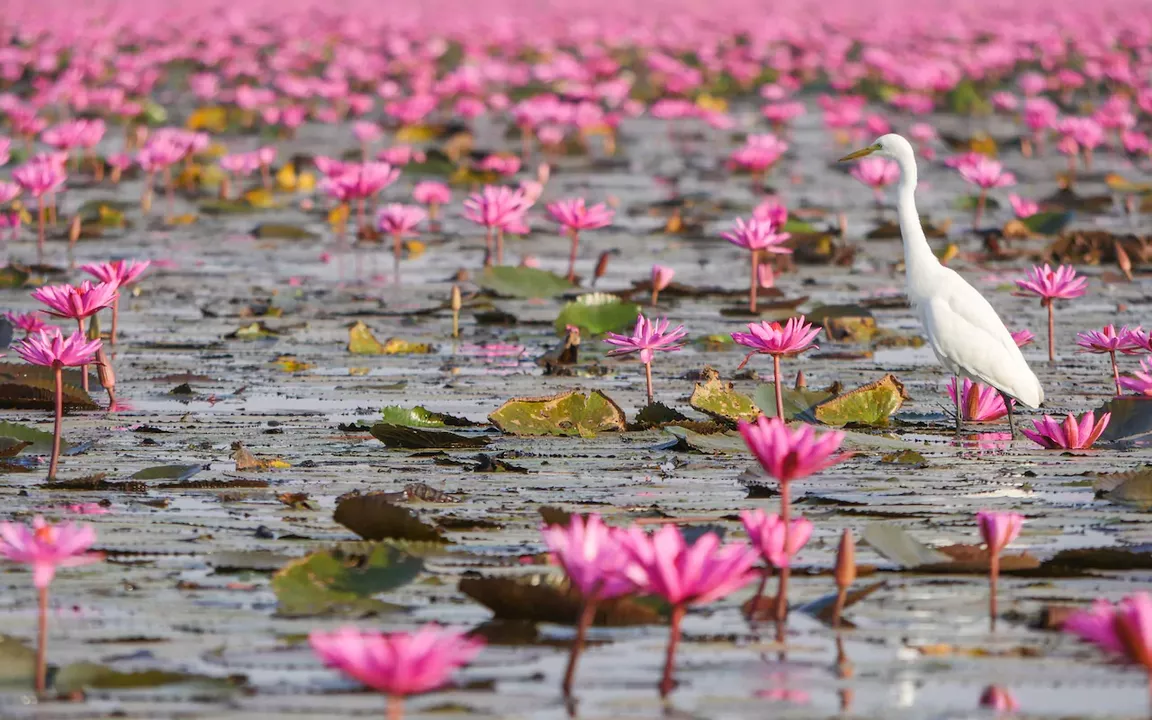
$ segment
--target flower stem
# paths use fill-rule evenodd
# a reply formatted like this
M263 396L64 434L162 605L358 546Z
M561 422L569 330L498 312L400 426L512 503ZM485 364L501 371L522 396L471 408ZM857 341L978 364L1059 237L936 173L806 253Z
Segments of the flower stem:
M650 406L653 402L654 395L653 390L653 384L651 362L645 364L645 369L647 392L647 401Z
M63 370L62 366L54 367L55 391L55 408L53 449L48 474L48 480L55 480L61 444L63 406L63 381L62 376Z
M46 210L43 195L38 200L38 243L37 250L38 264L43 264L44 260L45 229L46 219Z
M776 416L782 421L784 421L784 415L782 393L782 383L780 359L780 355L773 355L774 386L776 406Z
M990 554L990 597L989 601L990 625L990 630L995 632L996 626L996 621L998 612L997 603L998 576L1000 563L998 551Z
M973 225L973 229L977 230L981 221L985 209L986 203L987 189L981 188L980 192L975 210Z
M486 228L486 251L484 263L485 267L491 266L493 263L493 231L491 227Z
M47 631L48 615L48 587L38 589L38 642L37 646L35 688L38 696L42 696L46 690L47 644L48 635Z
M779 577L778 592L776 600L776 618L778 626L778 630L782 640L783 628L787 615L787 594L790 571L789 543L790 523L790 483L781 481L780 485L781 505L781 520L784 528L783 539L784 556L789 563L779 568Z
M1121 395L1121 388L1119 383L1118 370L1115 351L1111 351L1110 356L1116 397Z
M578 231L572 229L571 234L571 244L567 280L571 283L575 283L575 273L574 268L578 250L578 244L579 240Z
M399 232L393 234L394 267L394 276L396 281L399 282L400 274L400 266L402 250L402 241Z
M404 712L404 700L402 696L398 695L389 695L387 699L387 720L402 720Z
M577 665L584 648L588 629L594 619L598 603L596 599L586 599L582 606L581 613L578 620L577 633L570 652L569 660L562 685L563 693L566 697L570 697Z
M758 312L758 276L759 250L752 250L750 262L750 282L749 305L749 311L754 314Z
M772 569L770 565L765 567L761 574L761 578L755 595L749 608L748 617L748 623L754 624L759 613L762 599L767 582L772 573Z
M115 346L117 342L118 319L119 309L119 295L117 295L112 304L112 318L110 334L110 344Z
M82 387L85 392L89 392L89 385L87 365L82 365L80 368L82 375ZM85 326L83 318L77 318L78 328L81 335L85 335Z
M1049 351L1049 362L1053 364L1055 360L1054 347L1054 308L1052 299L1048 299L1046 302L1048 315L1048 329Z
M504 265L504 232L503 228L497 228L496 233L496 265Z
M660 685L660 691L661 697L668 697L674 686L673 674L675 661L675 654L679 643L681 632L681 624L687 608L683 605L677 605L672 608L671 615L669 637L666 654L666 660L662 679Z

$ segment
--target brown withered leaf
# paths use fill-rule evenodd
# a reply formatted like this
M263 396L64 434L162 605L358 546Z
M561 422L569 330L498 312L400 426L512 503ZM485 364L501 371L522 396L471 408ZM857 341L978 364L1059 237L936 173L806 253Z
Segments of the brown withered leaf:
M130 492L134 493L146 492L150 489L146 483L136 481L114 482L107 481L105 472L73 479L53 481L43 484L40 489L49 490Z
M291 465L279 458L256 458L240 441L232 442L233 458L236 463L236 471L247 471L285 468Z
M950 557L952 561L943 563L930 563L915 567L916 572L956 574L986 574L989 570L989 556L985 547L963 543L935 548ZM1041 566L1040 560L1027 552L1004 554L1000 555L1000 570L1004 572L1035 570Z
M368 493L358 496L348 497L339 503L334 514L334 520L366 540L376 541L389 539L430 542L448 542L442 535L440 529L423 521L409 509L393 504L386 493Z
M310 499L308 493L282 493L277 496L278 501L287 506L293 509L315 511L319 509L315 502Z
M573 589L556 573L515 578L505 577L477 577L460 579L458 590L491 610L495 618L505 620L518 620L573 625L578 621L583 601L578 592ZM654 606L630 597L600 602L592 625L614 627L655 624L664 623L664 615Z
M153 488L159 490L206 490L229 489L256 489L269 487L268 481L252 479L231 478L226 480L209 480L187 481L160 484Z
M421 482L407 484L402 491L405 499L432 503L458 503L461 499Z

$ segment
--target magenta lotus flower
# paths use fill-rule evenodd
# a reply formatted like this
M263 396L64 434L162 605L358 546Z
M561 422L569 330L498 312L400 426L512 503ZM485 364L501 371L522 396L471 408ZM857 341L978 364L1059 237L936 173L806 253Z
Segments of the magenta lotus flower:
M416 227L427 217L427 213L422 209L413 205L391 204L382 207L377 216L377 228L380 232L390 234L393 239L394 263L394 274L399 280L399 269L403 246L402 238L416 235Z
M660 686L661 695L667 696L674 687L673 674L676 651L680 637L680 627L688 606L703 605L719 599L745 586L757 576L753 568L758 556L757 551L745 544L722 545L716 533L706 533L690 545L676 526L665 525L650 536L636 526L620 532L619 544L627 559L625 574L641 593L659 595L672 605L670 633L663 676Z
M776 198L769 197L758 204L753 210L752 214L754 219L762 222L766 222L775 228L779 229L784 227L788 220L788 208Z
M1141 371L1133 372L1132 377L1119 377L1118 382L1119 386L1132 391L1139 395L1152 396L1152 359L1145 358L1141 360Z
M48 474L49 481L55 479L60 449L63 407L63 377L62 372L64 367L80 367L86 374L86 366L95 361L97 352L102 348L99 340L87 341L82 330L65 338L58 329L52 328L29 335L13 345L13 349L27 362L51 368L55 376L55 415L53 449Z
M1022 329L1022 330L1011 332L1010 334L1017 347L1022 348L1034 342L1035 336L1027 329Z
M419 163L425 162L427 158L425 153L408 145L395 145L381 150L377 155L377 159L395 166L404 166L414 162Z
M744 145L731 153L728 162L729 167L751 173L754 179L758 182L763 174L778 162L789 147L787 143L772 134L754 134L748 136Z
M776 417L784 418L780 368L781 357L796 355L817 347L813 342L821 328L807 323L803 315L789 319L783 326L777 322L766 322L752 323L748 325L749 333L734 332L730 335L736 343L752 349L737 368L742 369L754 354L770 354L773 358L773 363L776 403Z
M675 274L674 269L663 266L657 264L652 266L651 275L651 306L655 307L657 303L659 293L670 284Z
M997 587L1001 552L1019 535L1024 519L1022 515L1010 512L980 511L976 516L978 526L982 537L987 547L989 556L990 600L989 608L991 629L995 630L997 614Z
M791 519L787 532L780 516L776 514L769 514L761 509L740 512L741 520L752 544L758 549L762 558L773 568L781 568L790 567L791 560L807 542L811 535L814 527L813 522L801 517Z
M435 221L440 206L445 205L451 201L451 191L447 184L436 181L420 181L413 187L413 200L428 207L429 220Z
M959 171L964 180L977 186L980 190L974 214L973 226L978 228L986 205L987 191L992 188L1009 186L1017 183L1015 177L1012 173L1004 171L1002 164L984 155L981 155L971 161L959 167Z
M521 191L502 186L485 186L481 193L472 195L464 201L465 217L469 220L486 228L486 248L485 265L490 265L494 258L497 264L503 264L503 233L523 224L523 216L528 207L525 196ZM495 252L493 252L494 235L496 243Z
M979 702L979 707L994 711L999 714L1010 714L1018 712L1020 708L1019 703L1009 690L999 685L989 685L982 693Z
M747 221L737 217L732 231L721 233L723 237L733 244L750 250L750 275L749 308L751 313L758 313L757 289L758 285L758 273L761 252L777 254L789 254L793 251L782 244L791 237L789 233L777 232L778 227L769 220L755 217Z
M557 223L561 225L570 236L571 244L568 275L569 282L575 282L574 266L578 249L579 235L581 231L606 227L612 223L615 212L602 203L587 207L584 198L572 198L549 203L546 207L547 211Z
M414 633L397 633L385 634L374 631L361 631L353 627L345 627L332 632L313 631L309 636L310 645L326 666L338 669L363 684L387 696L389 707L389 718L398 720L402 715L403 697L429 692L445 685L453 671L471 662L484 647L484 641L430 622Z
M118 289L134 285L148 268L152 261L119 260L109 262L86 264L80 269L101 281ZM114 346L117 342L118 328L119 301L120 297L118 291L111 304L112 312L112 321L110 333L110 344Z
M958 403L956 393L956 380L954 376L949 382L947 389L948 394L954 405L960 407L962 420L979 423L986 422L993 422L1002 418L1009 413L1003 397L995 388L978 383L974 383L971 379L965 377L961 389L961 396Z
M9 560L31 566L33 571L33 584L38 592L38 644L37 649L35 686L37 694L43 694L46 686L47 650L48 589L58 568L76 567L98 562L103 558L102 554L88 552L96 539L96 533L91 527L67 522L51 525L38 515L33 519L31 528L8 522L0 523L0 554Z
M676 344L686 335L686 331L682 325L669 331L669 321L665 318L652 322L641 313L638 318L632 334L628 336L611 332L607 333L604 342L621 348L610 351L608 355L623 355L638 352L641 362L645 365L648 405L653 403L653 390L651 365L656 352L673 352L682 349L682 345Z
M4 313L4 317L12 324L14 328L21 330L27 335L45 330L49 327L41 318L37 312L21 313L10 311Z
M1054 342L1054 300L1059 299L1072 299L1084 295L1086 291L1087 278L1078 275L1071 265L1063 265L1054 270L1046 263L1044 266L1034 266L1024 279L1016 280L1016 284L1024 294L1035 295L1041 299L1041 305L1048 310L1049 362L1055 362Z
M1062 424L1049 415L1034 421L1035 431L1023 429L1024 434L1038 444L1047 449L1088 449L1093 445L1107 427L1112 413L1105 413L1097 420L1092 412L1087 412L1077 421L1073 414L1069 413Z
M52 162L31 161L15 169L12 173L12 179L26 192L38 200L38 262L43 263L45 235L46 211L45 196L50 195L63 185L66 179L66 173L62 167Z
M0 181L0 205L9 203L19 195L21 191L21 186L16 183L3 181Z
M572 587L578 590L581 596L582 607L562 687L566 696L570 695L577 664L585 642L587 629L594 619L600 600L615 598L633 591L635 585L624 575L627 559L620 546L619 538L620 532L605 525L599 515L592 514L585 519L578 515L573 515L566 526L555 525L542 528L543 537L553 560L564 570Z
M1110 358L1116 395L1121 395L1121 386L1116 359L1116 353L1131 354L1138 354L1141 350L1140 335L1142 330L1138 327L1134 331L1125 326L1118 331L1110 324L1099 331L1089 331L1078 333L1077 340L1081 353L1108 354Z
M1023 198L1015 194L1010 194L1008 197L1016 218L1022 220L1034 215L1038 212L1039 207L1037 202L1029 199Z
M1097 600L1090 610L1075 612L1063 622L1062 630L1094 644L1106 653L1133 665L1141 666L1149 676L1149 690L1152 691L1152 596L1145 592L1138 592L1124 598L1116 606L1104 600Z
M885 158L873 156L862 159L851 168L850 174L855 178L873 189L877 202L882 200L881 189L899 180L900 173L898 165L893 161Z
M32 297L48 306L47 313L57 317L83 320L112 305L118 294L117 287L114 283L104 282L94 285L89 281L85 280L78 286L67 285L45 286L37 289L31 293Z

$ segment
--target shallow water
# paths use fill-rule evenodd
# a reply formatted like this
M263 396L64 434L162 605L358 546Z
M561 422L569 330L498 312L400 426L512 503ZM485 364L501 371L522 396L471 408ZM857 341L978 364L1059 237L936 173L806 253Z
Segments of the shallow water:
M220 552L261 550L292 557L355 537L331 518L337 496L353 490L395 491L416 480L467 497L451 514L499 521L502 529L454 532L451 554L430 558L422 579L384 597L411 610L359 621L361 626L400 630L431 620L474 627L491 615L454 588L465 573L523 573L518 557L540 552L537 507L547 504L600 513L621 524L655 507L671 516L711 515L736 538L742 532L720 516L777 503L748 498L736 478L752 464L745 453L702 455L655 449L672 437L658 430L576 439L491 438L486 454L504 453L529 474L484 474L384 447L366 434L344 434L335 425L375 417L384 404L418 405L481 422L506 399L578 388L603 390L632 416L644 401L643 373L637 362L603 357L606 346L586 337L581 353L611 369L604 377L546 377L532 360L557 343L551 327L560 301L493 301L521 321L513 327L478 326L466 309L459 344L450 341L448 314L409 316L384 314L443 303L457 268L477 269L484 239L459 216L459 188L440 243L403 265L403 285L392 283L390 256L319 259L334 247L321 219L294 208L236 218L204 218L190 227L149 229L145 222L119 239L82 241L80 262L127 256L171 260L173 268L152 272L122 309L123 342L114 354L120 391L133 410L68 417L66 436L97 445L61 465L65 479L102 471L115 481L155 465L205 464L195 480L235 478L230 446L237 439L259 456L284 458L293 467L242 474L269 481L268 489L80 493L41 491L42 472L8 475L1 491L12 516L70 502L112 501L110 514L83 518L97 527L107 564L63 572L53 586L52 663L99 661L123 671L158 668L242 679L232 688L165 687L88 693L88 702L37 707L23 691L0 693L0 715L13 718L96 718L118 713L135 718L379 717L383 702L319 666L301 639L310 630L347 621L279 618L268 572L215 570ZM750 629L737 610L752 588L688 616L678 672L681 684L666 707L655 695L666 628L597 629L578 676L580 718L738 718L835 716L844 705L861 718L973 718L981 690L993 681L1011 689L1029 717L1137 717L1148 713L1145 677L1107 665L1096 652L1058 634L1026 627L1048 603L1081 603L1146 587L1149 573L1100 571L1081 578L1003 578L1000 630L989 635L983 578L882 572L886 587L850 609L843 643L853 674L838 677L834 634L810 616L793 613L784 661L769 628ZM912 395L894 432L926 457L924 469L880 462L887 449L865 444L854 458L796 486L796 493L828 501L798 506L817 526L799 565L830 568L840 531L880 520L898 524L929 545L978 542L972 513L980 509L1015 509L1029 517L1017 546L1044 559L1064 548L1138 545L1152 541L1149 514L1094 498L1087 473L1135 469L1152 459L1148 449L1055 453L978 428L956 442L945 418L947 380L928 349L898 348L853 361L813 357L785 362L788 377L801 367L813 388L839 380L851 388L893 371ZM579 194L620 202L615 227L585 234L578 271L588 276L600 249L620 248L596 290L623 290L657 262L677 268L677 282L743 288L746 256L718 237L732 216L716 216L701 238L654 233L663 221L627 212L666 197L654 174L677 176L683 193L699 193L749 210L756 200L748 186L720 170L732 140L712 131L674 148L662 127L642 119L623 125L621 168L600 170L580 157L558 162L544 200ZM901 287L899 240L861 240L875 216L871 193L832 163L843 151L832 146L811 105L792 135L793 150L771 179L790 207L819 206L849 213L849 237L861 250L850 268L805 266L778 279L785 296L809 295L802 311L823 303L851 303ZM1002 287L1027 264L976 265L962 258L952 264L990 297L1010 328L1032 328L1039 342L1025 351L1048 393L1046 413L1084 412L1107 400L1111 379L1104 357L1073 355L1075 332L1109 323L1139 325L1148 310L1149 280L1114 285L1089 266L1090 294L1057 309L1059 364L1045 362L1042 308ZM411 708L441 717L562 718L568 713L557 691L571 628L542 625L535 645L493 645L459 677L463 688L412 700ZM657 398L689 415L687 372L711 364L729 379L743 356L737 351L708 352L694 346L656 359ZM952 239L966 252L980 249L951 200L964 191L959 175L937 163L922 163L921 212L953 223ZM35 603L25 570L5 566L0 574L0 633L30 638ZM718 314L741 300L667 298L661 310L696 336L742 329L740 320ZM429 356L352 356L346 352L347 327L360 318L382 339L394 336L437 346ZM509 241L508 256L537 255L546 269L563 271L568 243L537 215L531 237ZM284 317L263 320L285 334L259 342L223 339L255 319L239 317L239 308L268 297L284 299ZM322 241L254 240L245 232L268 220L302 224L326 236ZM336 153L348 145L321 128L308 127L280 150ZM1050 194L1053 174L1008 153L1027 197ZM798 574L793 583L793 603L809 602L833 590L829 577ZM138 183L68 192L64 212L93 197L137 197ZM874 310L878 326L905 334L918 332L910 310ZM518 362L478 357L471 345L520 344L527 350ZM1076 219L1077 225L1128 229L1130 220L1120 214ZM275 499L282 493L308 493L317 511L291 509ZM42 412L4 412L1 419L51 427ZM272 363L285 354L314 367L289 375ZM893 564L862 545L857 561L891 571ZM3 291L8 309L33 309L25 291ZM192 382L192 397L168 394L189 372L212 379ZM497 148L501 128L480 126L476 145ZM1102 156L1100 166L1141 182L1135 170ZM385 197L404 198L411 181L403 178ZM29 258L33 247L27 241L10 248L16 258ZM1099 182L1077 187L1084 195L1108 192ZM155 343L183 343L203 349L156 349ZM472 459L476 449L447 452L451 458ZM442 514L440 506L416 505L422 515ZM751 394L756 381L742 378L736 387ZM751 368L770 375L770 366L754 358ZM859 349L827 342L824 351ZM942 131L958 121L935 118Z

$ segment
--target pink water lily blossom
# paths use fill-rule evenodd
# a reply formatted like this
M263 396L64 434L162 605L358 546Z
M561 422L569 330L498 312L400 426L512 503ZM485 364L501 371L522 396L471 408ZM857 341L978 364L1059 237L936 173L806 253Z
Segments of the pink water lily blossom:
M898 165L893 161L885 158L872 156L865 158L854 164L850 171L852 176L873 189L877 202L882 200L881 189L899 180L900 174Z
M1081 353L1108 354L1110 358L1115 390L1117 395L1121 394L1121 380L1119 376L1116 358L1116 353L1129 354L1136 354L1142 351L1141 339L1142 335L1142 329L1138 327L1131 331L1126 325L1118 330L1110 324L1098 331L1086 331L1077 334L1077 342Z
M1111 413L1104 413L1097 419L1092 411L1082 415L1078 421L1073 414L1069 413L1062 423L1050 416L1045 416L1039 420L1033 420L1035 430L1022 429L1024 434L1038 444L1047 449L1086 449L1091 447L1106 429L1111 418Z
M405 696L429 692L445 685L453 671L471 662L482 650L485 644L482 639L470 637L461 632L430 623L413 633L383 633L346 627L331 632L313 631L308 638L313 650L326 666L337 669L368 687L388 696L390 717L401 717L399 706Z
M1152 692L1152 596L1145 592L1138 592L1123 598L1116 606L1104 600L1097 600L1090 610L1076 611L1063 622L1062 630L1095 645L1107 654L1130 664L1142 667L1149 677L1149 691Z
M654 307L657 305L659 293L667 287L671 282L675 274L675 269L656 264L652 267L650 280L651 286L651 306Z
M1049 264L1043 266L1034 266L1024 278L1015 281L1022 294L1030 294L1040 298L1042 306L1047 309L1048 319L1049 361L1055 362L1054 301L1058 299L1071 299L1085 295L1088 278L1078 275L1072 265L1061 265L1054 271Z
M782 244L791 238L789 233L779 231L779 226L773 223L770 217L755 217L746 221L742 218L737 218L732 230L722 233L723 237L733 244L751 250L750 261L749 312L758 313L758 274L761 263L761 253L780 254L791 254L793 250ZM775 214L779 218L779 213L770 210L767 215Z
M986 156L981 155L959 166L959 171L964 180L979 187L979 194L974 211L973 226L978 228L987 202L987 193L989 189L1010 186L1016 184L1016 179L1013 174L1004 170L1001 163Z
M403 238L416 235L416 227L427 217L427 213L420 207L393 203L385 206L378 212L376 220L377 228L381 233L391 235L393 242L394 268L395 278L399 280L399 271L403 248Z
M791 519L787 532L780 516L776 514L770 514L761 509L740 512L740 518L751 542L771 568L780 568L789 567L792 559L807 542L814 528L814 524L805 518L799 517Z
M575 264L578 248L580 231L606 227L612 223L616 212L610 209L603 203L587 206L584 198L572 198L549 203L546 207L547 211L556 222L561 225L570 236L571 242L567 279L571 282L575 281Z
M1009 194L1009 202L1017 219L1023 220L1036 214L1040 208L1036 201L1024 198L1016 194Z
M1010 334L1017 347L1022 348L1034 342L1035 336L1027 329L1023 329L1011 332Z
M994 422L1004 417L1009 413L1003 397L995 388L974 382L968 378L964 378L961 388L961 395L958 404L961 410L962 420L976 423L987 422ZM957 403L956 390L956 378L952 377L946 389L954 407Z
M11 323L14 328L21 330L27 335L48 329L48 325L43 320L40 314L36 312L22 313L11 311L4 313L4 317Z
M796 355L818 347L813 341L822 328L808 323L802 315L788 319L783 325L777 322L766 322L752 323L748 325L748 333L737 332L731 333L732 339L738 344L751 349L737 369L743 368L754 354L767 354L772 356L776 399L776 417L783 417L782 383L780 364L783 357Z
M1152 396L1152 359L1145 358L1141 360L1140 370L1133 372L1131 377L1127 376L1118 377L1118 384L1120 388L1131 390L1137 395Z
M989 605L990 628L995 631L997 615L997 587L1001 554L1008 545L1018 537L1025 517L1017 513L1007 512L979 511L976 516L978 528L987 548L989 557L990 598Z
M494 259L497 264L503 264L503 232L518 230L524 223L524 215L530 205L522 191L503 186L489 186L484 187L481 193L472 195L464 201L465 218L486 228L486 247L485 264L490 265Z
M722 544L716 533L706 533L689 545L678 527L666 524L650 536L638 527L631 527L619 535L619 544L627 558L625 574L641 593L660 595L672 606L670 632L663 677L660 686L661 694L667 696L674 687L673 674L676 650L680 639L680 626L688 607L706 604L719 599L745 586L757 576L753 568L758 556L757 551L746 544Z
M670 322L665 318L653 322L640 313L631 336L608 332L603 342L616 346L618 349L610 351L608 355L621 355L639 352L640 361L644 364L647 383L647 395L649 404L653 403L653 391L651 365L656 352L673 352L682 349L683 345L678 343L684 338L687 332L682 325L669 330Z

